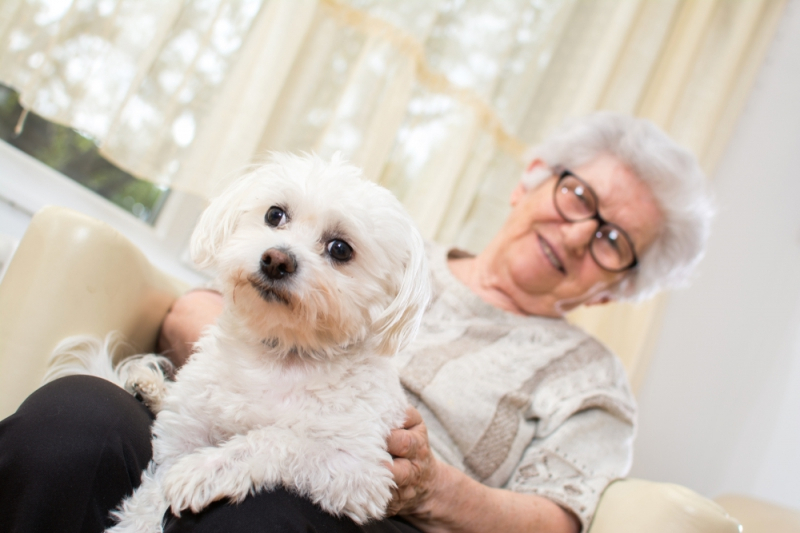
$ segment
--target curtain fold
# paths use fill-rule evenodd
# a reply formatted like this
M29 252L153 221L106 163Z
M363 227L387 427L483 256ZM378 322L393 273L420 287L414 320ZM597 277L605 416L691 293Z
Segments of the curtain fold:
M314 151L325 157L338 151L363 168L369 178L391 189L405 204L426 237L478 252L498 229L509 211L508 200L521 172L521 154L566 118L608 108L648 117L697 154L709 174L723 150L784 6L784 0L141 0L5 0L0 5L0 80L20 92L23 106L50 120L77 128L97 141L104 156L132 174L160 184L207 196L242 169L270 150ZM650 344L657 331L663 298L640 305L621 304L577 311L569 317L610 345L626 363L635 387L641 382Z

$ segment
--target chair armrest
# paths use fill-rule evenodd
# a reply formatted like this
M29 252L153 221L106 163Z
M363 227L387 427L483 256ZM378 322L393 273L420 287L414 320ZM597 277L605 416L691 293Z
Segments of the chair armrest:
M70 210L58 207L46 207L33 217L0 285L0 420L14 412L19 404L38 387L45 372L48 359L59 340L72 335L89 334L102 337L112 330L120 331L131 346L131 353L153 351L160 325L173 300L186 289L186 285L157 270L133 244L107 224Z
M728 515L723 508L712 501L682 486L635 479L627 479L614 482L604 491L588 533L741 533L739 523Z
M800 533L800 510L792 509L750 497L741 495L730 494L715 498L716 502L741 522L745 533Z

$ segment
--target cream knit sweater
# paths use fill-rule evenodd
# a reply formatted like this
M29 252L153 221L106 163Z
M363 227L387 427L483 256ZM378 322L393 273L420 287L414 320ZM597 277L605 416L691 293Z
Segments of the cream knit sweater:
M484 302L453 276L447 266L447 251L431 243L428 248L434 291L433 301L423 320L421 331L411 346L396 356L396 363L411 403L420 411L427 426L431 447L438 458L455 466L486 485L545 496L575 513L587 531L600 495L609 482L626 475L630 466L636 407L621 363L608 349L581 330L560 319L510 314Z

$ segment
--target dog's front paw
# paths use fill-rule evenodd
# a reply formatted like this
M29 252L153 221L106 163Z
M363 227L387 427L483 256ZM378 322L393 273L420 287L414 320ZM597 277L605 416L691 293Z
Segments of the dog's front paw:
M157 414L161 409L161 404L167 393L167 382L165 377L172 371L163 357L152 355L132 357L120 364L117 371L125 383L125 389L146 405L152 412Z
M391 489L395 484L387 467L379 466L367 477L359 479L353 487L344 509L345 513L357 523L362 524L372 519L382 519L385 515L387 506L392 496Z
M145 380L135 381L129 379L126 383L125 388L135 397L142 402L153 412L157 414L161 409L161 403L162 399L165 394L165 388L162 383L154 381L143 381Z
M194 513L199 512L214 501L227 497L235 501L240 501L249 493L251 485L250 478L246 471L236 468L236 464L210 450L212 453L197 452L182 458L169 468L163 478L164 496L173 515L179 516L181 511L188 509Z
M388 503L391 498L391 489L394 485L391 473L385 465L360 465L360 468L355 468L345 473L341 472L334 476L331 482L312 492L312 499L326 511L335 515L346 515L359 524L363 524L373 519L380 519L384 517Z

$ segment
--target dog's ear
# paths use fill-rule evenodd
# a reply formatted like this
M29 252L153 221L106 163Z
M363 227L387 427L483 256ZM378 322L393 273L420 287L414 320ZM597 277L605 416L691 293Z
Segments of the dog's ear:
M195 228L191 238L190 247L191 256L196 265L202 269L213 267L220 251L227 239L235 230L241 216L244 212L241 208L240 198L252 184L254 178L252 173L240 177L225 189L220 195L213 199L201 216Z
M427 263L424 241L416 229L412 228L407 233L409 240L409 254L404 265L405 269L395 298L390 304L376 319L373 324L378 340L378 353L391 356L406 347L416 334L421 322L422 316L429 303L431 295L431 287L430 274Z

